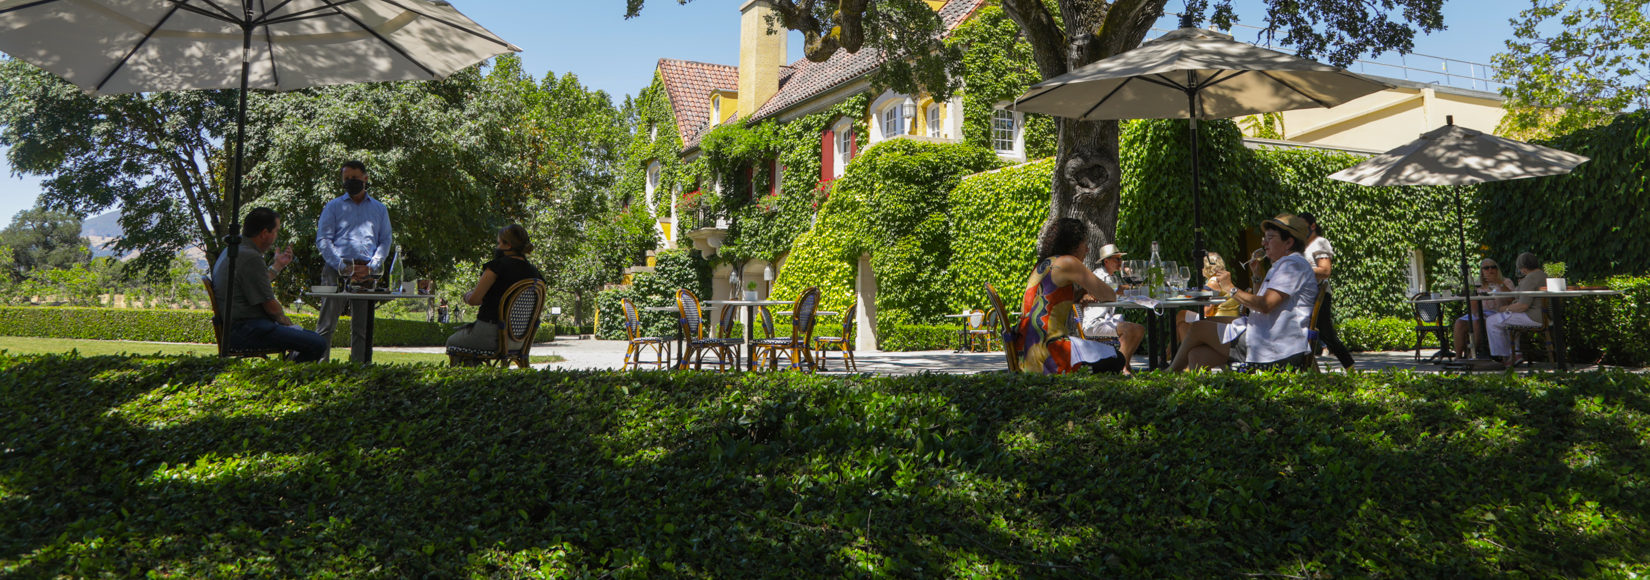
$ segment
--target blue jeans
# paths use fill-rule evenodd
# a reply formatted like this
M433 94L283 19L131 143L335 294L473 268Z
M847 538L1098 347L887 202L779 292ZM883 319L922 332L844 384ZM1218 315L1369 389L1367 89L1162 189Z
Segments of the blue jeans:
M229 338L230 347L240 349L269 347L297 352L296 362L307 362L321 360L329 351L328 341L319 334L298 328L283 326L267 318L238 321L232 327Z

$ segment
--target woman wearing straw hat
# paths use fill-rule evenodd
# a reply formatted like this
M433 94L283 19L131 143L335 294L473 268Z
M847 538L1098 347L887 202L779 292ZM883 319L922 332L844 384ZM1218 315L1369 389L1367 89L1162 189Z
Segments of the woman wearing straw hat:
M1318 287L1312 267L1300 253L1310 235L1309 225L1302 218L1289 214L1283 214L1262 223L1262 247L1273 264L1255 293L1246 292L1232 284L1229 271L1215 276L1215 288L1231 295L1251 311L1248 315L1229 324L1206 320L1193 324L1170 366L1171 371L1222 366L1233 360L1240 360L1253 370L1305 370L1312 362L1307 336Z
M1125 362L1122 374L1130 374L1127 364L1145 336L1145 326L1124 320L1122 315L1115 312L1115 308L1100 306L1084 306L1082 313L1082 327L1086 337L1117 337L1119 345L1118 349ZM1094 270L1094 274L1114 290L1121 286L1121 281L1117 274L1122 268L1122 257L1127 254L1122 252L1113 244L1106 244L1100 248L1101 267ZM1090 297L1089 302L1095 301Z

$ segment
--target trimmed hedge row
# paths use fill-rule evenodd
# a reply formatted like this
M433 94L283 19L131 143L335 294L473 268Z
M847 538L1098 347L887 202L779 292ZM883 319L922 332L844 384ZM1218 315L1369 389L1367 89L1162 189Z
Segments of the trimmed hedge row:
M20 577L619 577L1058 576L1141 577L1633 577L1650 573L1650 453L1643 444L1650 427L1650 377L1623 373L1445 376L1398 373L1310 376L1211 374L1136 377L922 376L890 378L824 377L793 374L536 372L231 361L203 358L0 356L0 515L0 575Z
M215 341L210 321L210 310L164 310L69 307L0 307L0 336L101 340L211 343ZM376 346L441 346L462 323L440 323L380 318L375 321L374 342ZM334 347L348 347L351 318L341 317L332 339ZM288 316L296 323L312 331L316 326L317 315L295 313ZM542 324L536 340L550 340L555 330Z

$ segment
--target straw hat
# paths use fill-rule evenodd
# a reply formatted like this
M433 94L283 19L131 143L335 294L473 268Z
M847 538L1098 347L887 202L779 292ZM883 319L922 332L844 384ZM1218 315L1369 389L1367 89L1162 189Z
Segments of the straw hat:
M1121 257L1127 255L1126 253L1119 251L1115 244L1106 244L1101 247L1099 260L1103 260L1115 256Z
M1310 227L1306 220L1294 214L1280 214L1274 218L1264 221L1261 225L1264 230L1264 225L1271 224L1288 233L1304 246L1311 238Z

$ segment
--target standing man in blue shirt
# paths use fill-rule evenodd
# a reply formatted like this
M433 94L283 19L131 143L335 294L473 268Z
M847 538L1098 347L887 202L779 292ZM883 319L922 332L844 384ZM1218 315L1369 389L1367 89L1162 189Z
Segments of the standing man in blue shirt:
M328 202L322 211L317 230L316 245L325 264L322 277L323 282L335 281L341 273L355 280L365 279L374 271L381 269L392 248L392 230L386 207L368 194L368 175L366 167L361 161L351 160L342 164L341 175L344 194ZM340 298L324 298L316 331L329 341L346 301ZM369 327L363 324L352 324L352 344L368 340ZM354 301L352 309L359 318L361 308L371 308L376 304L367 300Z

